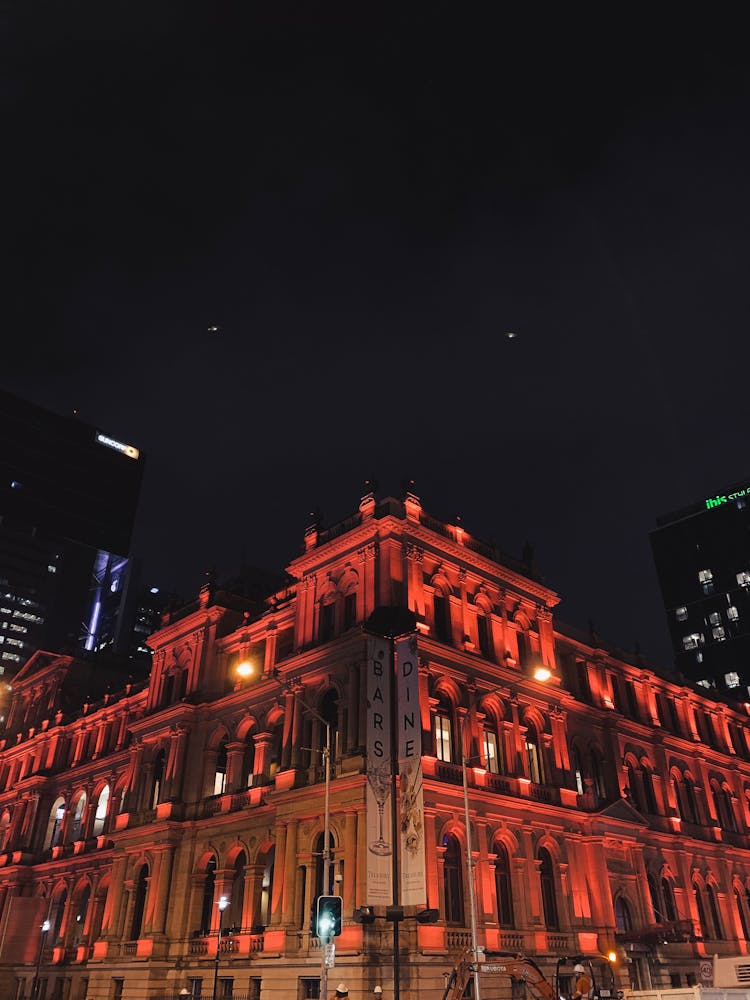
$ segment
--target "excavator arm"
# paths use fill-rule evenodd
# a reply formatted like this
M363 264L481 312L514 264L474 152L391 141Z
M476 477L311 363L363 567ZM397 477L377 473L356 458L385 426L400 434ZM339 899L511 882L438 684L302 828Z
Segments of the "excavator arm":
M496 976L525 982L537 1000L555 1000L554 991L535 962L521 955L499 956L493 960L488 958L479 963L479 971L482 981L490 980ZM449 977L442 1000L463 1000L473 974L473 965L470 961L462 960L456 964Z

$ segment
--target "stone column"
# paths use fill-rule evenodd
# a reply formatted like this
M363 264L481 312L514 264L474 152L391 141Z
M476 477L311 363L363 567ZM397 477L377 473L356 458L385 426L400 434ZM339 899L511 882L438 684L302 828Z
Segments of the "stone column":
M226 744L227 758L226 791L230 793L238 791L243 788L243 769L244 757L246 746L244 742L237 741Z
M296 883L295 875L297 860L297 834L298 820L289 820L286 827L286 837L283 866L283 878L282 911L281 922L288 926L294 926L295 919L296 901L295 897Z
M272 887L271 912L270 925L275 926L281 926L283 919L283 887L286 875L285 863L286 859L286 842L287 836L285 823L277 819L275 830L276 847L275 858L274 883Z
M270 732L253 733L254 749L253 776L253 785L264 783L269 776L270 770L270 755L273 736Z

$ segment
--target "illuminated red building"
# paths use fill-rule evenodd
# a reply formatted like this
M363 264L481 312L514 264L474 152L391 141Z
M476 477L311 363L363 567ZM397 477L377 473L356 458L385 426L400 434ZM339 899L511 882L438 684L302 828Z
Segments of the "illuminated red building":
M407 606L417 618L428 907L440 911L436 924L401 923L401 997L440 996L444 974L470 942L460 735L465 734L479 940L489 950L524 951L552 972L559 955L616 953L619 984L639 987L694 983L702 955L747 953L750 934L750 751L747 707L668 677L554 621L555 595L529 569L469 535L462 527L438 522L409 494L404 500L364 498L355 516L328 529L309 528L302 553L287 569L292 583L257 606L209 586L149 639L154 664L149 682L90 702L71 698L84 665L68 657L38 653L17 676L5 740L0 751L0 996L31 998L38 965L38 998L127 1000L213 993L221 899L225 896L217 988L220 997L316 997L321 953L309 926L314 900L322 891L324 785L320 753L326 728L304 705L331 724L334 735L331 823L334 892L343 899L343 932L336 942L335 982L345 981L352 997L371 996L376 985L392 996L391 927L378 912L370 925L355 922L355 909L365 903L364 623L378 606Z

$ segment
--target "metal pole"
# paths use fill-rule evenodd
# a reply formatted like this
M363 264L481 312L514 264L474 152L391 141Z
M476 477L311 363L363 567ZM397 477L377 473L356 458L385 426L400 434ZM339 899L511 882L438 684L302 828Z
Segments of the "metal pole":
M460 734L462 757L462 772L464 807L466 835L466 862L470 904L471 942L473 959L474 1000L480 1000L479 957L477 934L477 924L474 877L474 869L472 853L467 774L467 761L464 732L465 716L462 716L460 724Z
M40 969L44 947L46 940L47 934L50 928L50 922L47 918L41 926L41 932L32 991L32 1000L36 1000L39 988Z
M396 702L398 695L398 690L395 677L396 663L395 649L396 637L391 637L390 642L391 659L390 670L391 700L392 715L391 720L392 803L392 854L393 864L392 871L394 912L393 929L393 944L394 1000L400 1000L400 948L398 910L400 897L399 872L399 848L400 844L399 825L399 812L397 794L398 750L398 715Z
M217 938L217 949L216 951L213 990L213 1000L217 1000L217 995L218 977L220 958L220 950L222 934L222 928L224 907L221 906L221 900L219 903L219 910L220 914Z
M330 723L318 716L324 723L326 727L326 746L323 752L325 768L324 830L323 865L323 895L330 895L330 786L331 772L330 765L331 743L331 728ZM322 957L320 993L322 1000L327 1000L328 986L328 967L326 961L326 948L327 940L321 939Z

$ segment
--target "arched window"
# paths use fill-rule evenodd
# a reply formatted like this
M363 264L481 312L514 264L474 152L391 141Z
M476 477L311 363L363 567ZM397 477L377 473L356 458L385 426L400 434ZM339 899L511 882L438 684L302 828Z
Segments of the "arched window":
M541 784L545 783L545 776L542 750L536 728L533 723L528 723L525 739L525 744L530 780L536 784Z
M73 929L73 935L72 946L77 947L83 940L91 892L91 887L87 884L79 894L75 906L75 911Z
M332 599L325 603L321 603L319 610L319 639L320 643L329 641L334 637L335 627L335 601Z
M443 838L444 854L444 876L445 918L447 922L464 924L464 905L461 852L459 842L455 836L448 834Z
M63 930L62 925L63 917L67 900L67 890L63 889L54 897L50 915L50 923L49 940L53 946L56 944Z
M556 900L554 873L552 858L548 850L543 847L539 849L538 855L541 889L544 915L546 927L553 930L559 929L559 921Z
M275 851L275 847L271 847L264 857L259 859L263 866L263 873L261 881L260 907L259 912L260 923L263 928L267 927L271 921L271 909L274 873Z
M693 783L689 776L685 776L682 785L684 796L684 819L689 822L693 823L697 823L697 809Z
M108 808L110 795L110 790L109 785L105 785L99 795L96 808L92 833L93 836L100 836L104 831Z
M633 926L630 909L626 901L622 896L618 896L615 902L614 910L616 927L617 932L624 933L631 931Z
M731 793L726 786L721 786L716 792L716 802L717 812L722 828L731 832L737 832L737 826Z
M233 865L233 874L230 894L229 905L224 916L224 924L227 930L241 931L243 924L245 881L245 872L247 864L247 857L244 851L240 851Z
M599 761L598 753L596 749L592 749L589 756L591 770L591 774L597 805L606 800L606 789Z
M243 772L242 787L250 788L253 784L254 778L255 752L255 741L253 733L248 733L245 739L245 748L243 752Z
M435 638L444 643L451 643L452 639L452 634L449 597L436 590L433 598L435 633Z
M738 912L743 934L743 938L746 940L750 940L750 935L748 932L748 926L742 895L735 886L734 891L735 904Z
M645 811L649 814L653 815L657 813L656 801L653 783L653 777L652 773L648 767L642 765L641 772L643 786Z
M711 883L707 883L705 888L711 920L714 940L724 940L724 934L719 912L715 886Z
M161 794L164 774L165 753L162 748L156 755L153 762L152 781L151 808L154 810L159 803Z
M633 764L629 762L626 764L627 782L627 786L626 793L629 792L629 799L632 805L642 813L644 808L636 770Z
M578 748L574 746L572 753L572 762L576 788L579 795L583 795L585 791L583 770L581 761L581 757Z
M518 663L520 667L524 667L528 666L530 659L530 645L528 633L519 626L517 634L518 656Z
M0 817L0 851L5 850L7 841L9 834L9 830L11 819L10 811L6 809Z
M284 733L284 721L282 717L273 724L271 734L271 743L269 759L269 777L273 779L282 766L283 737Z
M132 918L130 932L130 940L135 941L140 937L142 929L146 898L149 870L148 865L144 864L140 868L135 880L134 891L134 900Z
M498 915L498 924L502 927L513 927L514 923L510 861L507 849L502 842L497 842L495 846L496 857L495 862L495 885Z
M502 742L499 737L497 729L492 725L485 725L483 729L483 748L487 769L490 773L495 774L505 773L505 767Z
M438 759L450 763L453 759L452 726L452 707L446 696L441 696L438 703L434 718L435 752Z
M207 935L211 930L212 917L215 891L216 873L217 864L215 857L211 857L206 864L201 907L200 929L201 935Z
M486 660L494 660L494 646L492 634L492 626L490 614L485 613L483 609L478 608L477 613L477 627L480 653Z
M226 788L227 766L227 751L226 740L223 740L217 750L213 794L216 795L222 795Z
M662 897L664 902L664 915L669 923L677 920L677 911L673 887L670 880L665 877L661 880Z
M60 842L65 814L65 800L60 796L54 803L50 812L47 828L43 845L43 850L57 846Z
M87 798L85 792L82 792L77 801L70 830L70 840L74 842L82 839L83 822Z
M659 896L656 880L650 871L647 875L647 881L654 923L659 924L664 923L664 915L662 911L662 902Z

